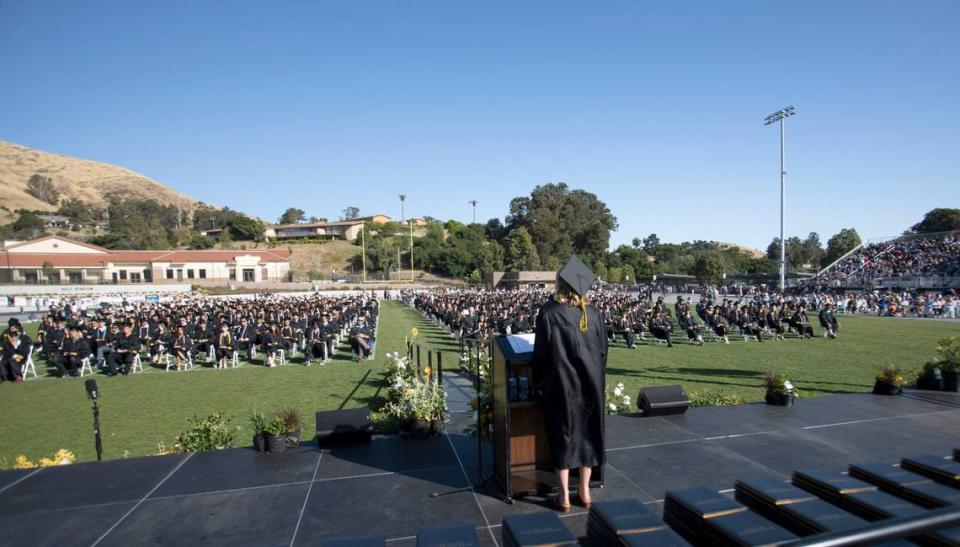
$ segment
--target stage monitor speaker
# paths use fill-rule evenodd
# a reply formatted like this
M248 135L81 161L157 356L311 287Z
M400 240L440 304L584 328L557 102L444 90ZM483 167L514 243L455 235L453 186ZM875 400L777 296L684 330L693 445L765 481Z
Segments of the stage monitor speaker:
M644 417L655 416L684 414L691 402L680 385L673 385L671 386L663 386L649 387L641 389L638 396L638 403Z
M370 412L368 408L358 408L354 409L316 412L317 430L317 441L319 446L323 446L341 443L349 443L370 442L373 428L370 422Z

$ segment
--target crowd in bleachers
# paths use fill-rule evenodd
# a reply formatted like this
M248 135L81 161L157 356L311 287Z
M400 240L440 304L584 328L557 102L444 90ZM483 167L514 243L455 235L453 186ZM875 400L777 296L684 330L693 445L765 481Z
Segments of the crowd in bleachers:
M672 347L676 342L685 340L692 344L702 345L709 341L730 343L731 337L741 337L746 341L782 340L789 336L800 338L812 338L819 327L825 336L836 337L839 327L832 303L819 308L817 328L810 322L806 298L795 297L742 301L734 299L715 301L704 297L695 305L681 296L675 304L669 305L648 291L601 290L589 293L590 302L600 311L610 341L622 341L628 348L635 348L642 343ZM444 325L454 334L463 340L477 341L485 348L491 336L534 332L540 307L552 296L552 291L541 289L500 290L431 289L402 291L401 299L431 319Z
M816 283L839 285L845 280L856 281L883 278L922 277L951 277L960 276L960 235L953 233L946 235L924 237L914 236L902 238L898 240L871 244L866 246L842 260L815 278Z
M32 371L36 376L34 354L41 354L60 377L79 376L99 370L110 376L140 371L146 363L167 370L192 368L198 363L220 369L239 366L241 356L253 363L257 351L262 352L264 366L274 367L290 360L295 352L301 353L302 362L308 365L314 360L329 361L342 337L348 340L354 358L358 360L371 354L375 343L375 329L380 305L376 297L367 295L325 296L316 293L308 296L259 295L255 298L225 298L186 296L163 302L137 301L81 309L69 301L54 303L43 317L34 339L30 338L18 320L11 318L0 342L3 364L0 379L20 382Z

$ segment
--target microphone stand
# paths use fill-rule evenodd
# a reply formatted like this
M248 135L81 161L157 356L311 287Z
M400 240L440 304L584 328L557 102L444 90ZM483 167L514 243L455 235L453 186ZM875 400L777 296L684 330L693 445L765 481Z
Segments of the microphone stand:
M102 461L102 451L103 451L99 420L99 407L96 399L93 399L93 408L94 426L95 442L98 462Z

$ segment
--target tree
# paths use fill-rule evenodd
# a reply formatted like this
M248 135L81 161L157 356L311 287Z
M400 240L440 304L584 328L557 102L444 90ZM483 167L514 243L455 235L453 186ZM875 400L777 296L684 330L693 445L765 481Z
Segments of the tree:
M40 200L50 204L55 205L59 202L60 191L56 187L52 178L39 174L35 174L30 177L27 184L26 193Z
M14 222L12 227L14 232L29 237L33 237L35 234L44 232L44 222L40 217L33 213L21 213L18 219Z
M504 270L504 250L502 246L494 240L483 244L477 258L477 269L483 279L487 278L492 272Z
M238 215L230 220L226 227L235 240L244 240L255 241L260 239L263 236L264 230L263 222L249 217Z
M827 266L845 254L861 244L861 239L855 228L844 228L830 238L827 243L827 248L821 264L823 266Z
M724 260L720 253L716 251L708 251L701 254L696 258L692 269L692 273L702 285L714 285L721 282L725 273L724 266Z
M642 245L642 239L638 237L634 237L631 242L631 245L635 248L640 248Z
M940 208L935 208L925 214L922 221L912 226L909 232L916 233L932 233L948 231L960 230L960 209Z
M651 233L650 235L643 239L642 244L643 250L649 254L655 255L657 250L660 245L660 241L658 237L655 233Z
M604 256L609 245L610 231L617 229L617 221L606 205L593 194L582 190L570 190L566 183L537 185L528 197L516 197L511 202L507 224L512 235L521 227L528 232L542 262L552 257L562 263L575 253L590 261Z
M214 241L212 238L195 234L191 239L189 243L190 249L199 250L212 248L214 245Z
M810 232L807 237L802 243L804 258L804 262L809 264L815 269L819 269L820 264L825 252L821 244L819 236L816 232Z
M597 260L593 266L593 272L596 277L604 281L609 281L608 276L608 272L605 264L601 260Z
M780 245L780 238L774 237L770 244L768 246L766 250L766 255L768 259L779 261L781 252Z
M45 279L49 279L53 275L55 270L53 263L47 260L44 260L41 265L41 269Z
M350 220L358 218L360 215L360 209L354 206L349 206L342 211L343 214L342 219L345 220Z
M485 232L486 236L489 240L501 243L505 240L509 232L507 227L503 225L499 218L492 218L485 224Z
M68 217L73 224L86 224L94 220L97 215L97 211L90 205L78 199L67 199L62 202L57 213L64 216Z
M284 212L279 219L278 224L294 224L302 221L305 217L305 212L301 209L290 207Z
M521 226L515 229L507 238L505 253L505 264L508 271L540 270L540 259L531 235L526 228Z

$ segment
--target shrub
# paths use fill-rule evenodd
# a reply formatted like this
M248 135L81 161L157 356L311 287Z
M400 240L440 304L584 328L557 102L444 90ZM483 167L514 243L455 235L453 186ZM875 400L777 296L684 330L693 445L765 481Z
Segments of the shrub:
M690 407L729 406L743 404L746 402L741 396L733 394L727 394L721 391L703 391L705 392L695 391L689 393L689 398L691 402Z
M233 446L238 428L231 427L230 420L218 412L204 418L194 415L189 421L189 428L177 436L177 443L183 451L192 452L229 448Z
M887 366L883 368L877 375L875 380L898 386L902 385L905 380L902 372L896 367Z
M284 421L286 428L285 432L296 432L300 430L301 426L301 417L298 411L294 408L288 407L284 407L279 411L278 416Z
M282 417L278 415L266 425L265 432L267 434L277 436L282 436L287 434L287 426L286 422Z

